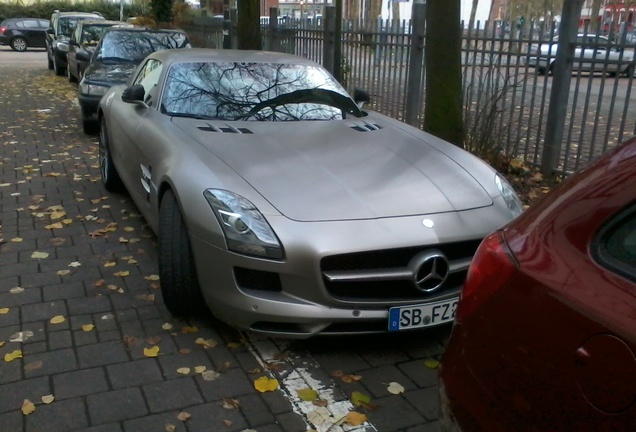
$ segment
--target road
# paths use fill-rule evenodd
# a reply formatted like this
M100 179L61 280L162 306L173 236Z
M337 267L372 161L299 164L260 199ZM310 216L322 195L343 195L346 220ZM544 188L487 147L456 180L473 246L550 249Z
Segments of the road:
M76 87L47 69L45 51L15 52L0 46L0 143L0 288L0 356L21 354L10 361L0 362L0 421L3 430L36 432L99 431L217 431L299 432L311 429L318 431L437 432L437 366L450 328L390 335L323 338L295 341L267 338L234 330L210 318L184 322L173 319L163 305L154 275L158 273L156 239L127 196L106 193L99 180L96 138L82 134L75 101ZM368 421L358 426L346 426L341 418L353 410L366 414ZM254 388L256 378L278 379L278 389L262 393ZM314 389L322 402L318 405L300 399L297 389ZM361 408L352 404L354 391L369 396L370 402ZM391 394L386 387L393 381L404 387L404 393ZM35 411L27 415L20 411L26 400L34 402Z

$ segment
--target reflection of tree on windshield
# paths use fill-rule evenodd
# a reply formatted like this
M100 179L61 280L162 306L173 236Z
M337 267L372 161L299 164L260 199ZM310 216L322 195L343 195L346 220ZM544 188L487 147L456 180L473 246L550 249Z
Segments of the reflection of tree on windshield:
M59 30L58 34L63 35L70 36L76 28L78 23L82 19L67 17L69 18L60 18L59 23Z
M361 112L342 87L321 67L287 64L245 63L180 63L172 66L167 77L166 90L163 101L163 110L169 114L205 118L232 120L284 121L297 120L334 120L341 119L347 115L362 116Z
M105 26L83 26L80 44L96 45L107 27Z
M154 32L128 31L110 31L105 34L98 52L97 59L102 60L114 59L135 62L139 62L153 52L162 50L187 47L188 43L187 37L184 33L174 32L162 32L158 31Z

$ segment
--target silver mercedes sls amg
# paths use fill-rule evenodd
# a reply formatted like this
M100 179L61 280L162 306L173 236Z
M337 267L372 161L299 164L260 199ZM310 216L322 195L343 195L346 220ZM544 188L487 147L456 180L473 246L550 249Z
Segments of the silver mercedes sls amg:
M369 95L359 90L352 96L320 65L296 56L270 52L195 49L162 51L149 55L125 85L113 87L104 95L99 107L100 135L100 167L104 185L110 192L125 187L158 237L161 290L166 307L175 315L187 316L207 306L217 317L237 327L271 335L300 338L314 335L386 332L428 327L452 322L462 282L474 252L484 236L508 222L521 212L521 203L509 184L488 165L457 147L396 120L361 108Z

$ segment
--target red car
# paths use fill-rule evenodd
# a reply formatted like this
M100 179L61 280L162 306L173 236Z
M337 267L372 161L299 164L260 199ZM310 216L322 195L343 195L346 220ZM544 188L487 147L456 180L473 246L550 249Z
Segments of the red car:
M474 257L464 285L451 338L440 369L441 429L449 431L538 431L636 431L636 137L566 180L540 202L502 229L484 239Z

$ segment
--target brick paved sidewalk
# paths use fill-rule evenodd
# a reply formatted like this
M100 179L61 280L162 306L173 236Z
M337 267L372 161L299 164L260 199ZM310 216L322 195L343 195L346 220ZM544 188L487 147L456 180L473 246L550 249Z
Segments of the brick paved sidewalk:
M263 368L240 342L240 334L212 320L175 323L161 302L158 289L155 238L127 196L108 194L99 180L97 140L81 133L74 104L70 98L76 91L62 79L42 69L14 69L3 67L3 74L16 77L5 81L0 92L0 224L0 370L0 429L4 431L164 431L168 430L185 431L240 431L250 427L259 431L305 431L305 424L280 392L257 393L252 383L259 375L247 373ZM25 399L35 403L35 412L25 415L20 411ZM238 400L239 409L223 408L224 397ZM204 368L221 373L214 381L205 381L213 375L194 372ZM158 357L146 357L144 349L159 347ZM22 357L8 362L6 356L20 349ZM197 341L200 337L217 346L207 349ZM46 405L41 398L52 394L56 400ZM176 416L185 411L191 416L184 422ZM51 324L51 318L64 317L63 323ZM69 87L60 92L52 90L56 85Z
M211 318L192 322L175 322L162 303L158 282L156 240L128 196L105 192L99 176L97 139L82 134L75 99L77 88L46 69L30 65L20 68L0 64L0 73L9 78L0 83L0 331L0 431L91 431L108 432L219 431L298 432L307 430L307 420L317 407L300 401L294 389L307 384L329 395L331 412L348 412L353 392L358 391L373 398L362 410L373 424L355 428L340 424L312 422L318 431L438 432L436 370L425 365L427 359L439 359L449 329L435 329L422 333L350 338L319 338L293 343L243 335ZM267 375L280 379L282 389L262 394L254 389L253 381ZM361 381L345 382L331 376L335 370L362 376ZM387 392L388 382L403 384L405 392L397 395ZM26 416L21 409L26 399L34 404L36 410ZM54 402L44 404L42 396L54 395ZM160 348L157 357L147 357L156 347ZM18 349L22 356L12 359Z

